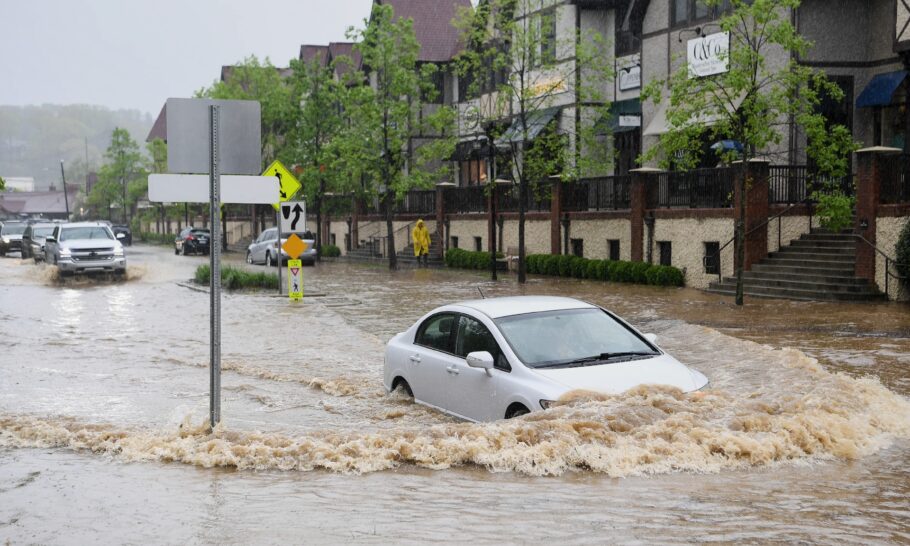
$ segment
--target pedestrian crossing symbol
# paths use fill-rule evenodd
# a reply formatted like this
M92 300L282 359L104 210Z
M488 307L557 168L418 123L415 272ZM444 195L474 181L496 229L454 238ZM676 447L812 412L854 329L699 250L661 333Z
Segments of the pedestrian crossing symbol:
M298 301L302 300L303 296L302 271L302 261L298 259L288 260L288 288L289 298L293 301Z

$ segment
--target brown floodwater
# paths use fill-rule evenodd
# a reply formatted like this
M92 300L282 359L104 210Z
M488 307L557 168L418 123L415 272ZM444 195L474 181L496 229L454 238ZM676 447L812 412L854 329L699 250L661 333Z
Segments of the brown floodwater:
M566 543L812 542L907 543L910 535L910 308L902 304L864 305L751 300L741 309L725 298L696 291L541 278L520 286L508 276L496 283L475 272L412 270L390 273L382 266L328 263L303 271L307 298L300 305L263 293L227 294L223 303L223 424L211 432L204 425L208 410L208 294L180 286L206 258L174 256L165 247L132 246L128 279L58 279L52 269L9 257L0 263L0 541L35 543L135 542L197 543L304 542L526 542L553 539ZM467 424L383 391L381 377L384 342L436 305L477 297L547 293L577 297L613 309L641 329L658 334L661 347L709 377L711 388L694 396L660 388L640 388L615 397L580 395L549 410L514 420L483 424Z

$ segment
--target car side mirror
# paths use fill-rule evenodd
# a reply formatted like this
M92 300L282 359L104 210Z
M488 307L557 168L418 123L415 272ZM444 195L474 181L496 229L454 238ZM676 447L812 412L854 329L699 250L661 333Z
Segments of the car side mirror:
M656 334L650 333L645 333L643 337L649 342L653 344L656 344L658 338Z
M468 366L486 370L488 375L490 375L490 371L494 366L494 360L492 355L487 351L477 351L468 354L466 358Z
M125 234L123 233L120 233L116 234L116 236L117 239L121 239L125 238Z
M45 238L45 243L56 243L56 239L52 236L49 236Z

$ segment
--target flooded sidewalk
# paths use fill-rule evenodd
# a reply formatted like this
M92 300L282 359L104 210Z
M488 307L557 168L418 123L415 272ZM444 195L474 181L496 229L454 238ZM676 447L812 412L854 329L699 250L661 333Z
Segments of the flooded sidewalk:
M223 301L224 424L213 432L207 431L208 295L179 287L205 259L175 256L165 248L139 246L129 256L135 272L127 281L60 284L47 270L13 258L0 259L0 336L6 341L0 363L0 540L58 543L86 541L150 542L492 542L555 539L565 543L722 541L899 543L910 540L910 466L910 314L906 305L887 303L861 305L753 300L740 310L728 299L695 291L537 277L522 287L509 278L493 283L482 274L443 270L388 271L381 267L328 263L304 270L305 290L324 295L297 305L266 295L230 294ZM520 419L478 425L464 423L383 391L381 379L384 342L438 305L480 296L523 294L568 295L610 308L644 331L655 332L663 349L709 376L712 388L696 396L645 386L616 397L583 397Z

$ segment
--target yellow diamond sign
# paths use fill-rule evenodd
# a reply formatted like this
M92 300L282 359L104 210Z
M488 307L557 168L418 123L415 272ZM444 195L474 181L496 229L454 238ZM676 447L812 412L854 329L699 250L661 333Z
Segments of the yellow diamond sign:
M278 201L272 205L276 211L279 209L279 203L290 200L302 186L301 184L294 176L281 162L276 160L262 173L262 176L273 176L278 178L280 186Z
M291 259L297 260L300 255L308 249L308 245L301 240L296 234L291 234L282 246L282 247Z

